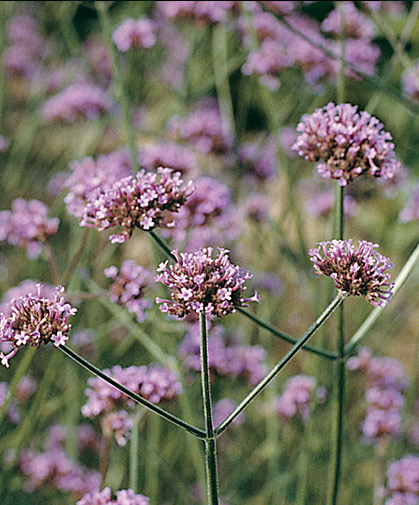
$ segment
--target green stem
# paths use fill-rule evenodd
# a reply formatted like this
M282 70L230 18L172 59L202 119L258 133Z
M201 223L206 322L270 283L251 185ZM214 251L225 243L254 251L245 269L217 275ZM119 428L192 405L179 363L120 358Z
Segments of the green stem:
M197 428L182 420L133 392L110 377L73 351L65 346L59 346L59 350L92 373L114 387L137 403L142 405L157 414L179 427L198 438L205 439L205 433Z
M229 82L229 78L227 56L227 34L225 26L221 23L213 25L212 32L212 52L215 83L222 121L222 125L225 135L235 137L235 123L231 96Z
M279 372L295 355L326 320L331 314L341 303L345 297L345 294L339 293L320 316L316 320L305 333L301 338L283 358L248 395L230 415L216 428L215 433L218 436L225 431L234 420L247 406L275 377Z
M145 481L146 483L145 488L147 496L150 498L151 505L157 505L159 502L158 489L159 491L159 469L161 426L161 420L158 416L153 416L148 419L147 444L147 454L145 470Z
M102 1L96 1L95 4L98 10L101 27L107 42L108 47L111 57L111 62L113 74L115 81L116 91L115 93L117 101L121 107L123 125L125 130L131 157L132 167L135 174L139 169L139 166L137 158L137 151L134 133L131 123L131 118L129 106L129 102L125 87L120 63L117 51L112 39L112 31L106 2Z
M256 316L248 312L241 308L237 308L237 311L250 319L254 322L259 326L267 330L276 336L290 343L295 344L299 341L278 330L269 324L265 322ZM331 360L337 359L337 353L323 349L318 348L313 346L305 345L302 348L307 351L321 356Z
M176 257L172 253L167 243L162 239L159 236L154 230L152 230L148 233L166 255L167 254L171 259L177 261Z
M207 479L208 505L218 505L219 501L218 496L217 464L216 445L216 439L213 426L212 413L212 407L210 381L210 374L208 362L208 341L207 334L206 315L205 311L200 311L201 358L201 382L206 436L205 439L205 455Z
M351 354L354 349L365 337L367 333L379 317L383 312L384 308L380 307L375 307L369 315L364 321L349 341L345 348L345 355ZM393 295L394 297L407 279L419 260L419 244L418 244L396 278L394 284Z

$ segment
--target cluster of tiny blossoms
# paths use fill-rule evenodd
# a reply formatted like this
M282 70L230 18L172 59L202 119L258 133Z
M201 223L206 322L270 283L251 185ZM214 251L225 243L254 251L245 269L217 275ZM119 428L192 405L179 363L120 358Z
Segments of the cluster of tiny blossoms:
M150 230L157 226L170 226L174 223L167 223L166 217L168 213L177 211L193 191L192 181L184 185L179 172L173 173L171 169L159 167L156 173L150 173L142 170L135 176L129 176L116 182L112 186L99 188L87 203L84 209L80 225L104 230L116 226L124 228L120 234L110 236L111 243L122 243L131 237L134 229L139 228L146 230Z
M46 205L37 200L26 200L19 198L12 202L12 207L11 211L4 211L0 212L0 241L6 240L12 245L17 247L26 248L29 257L34 258L38 256L42 250L42 245L49 237L57 232L59 224L59 218L48 218L48 209Z
M75 504L78 505L149 505L149 499L143 495L135 494L133 490L130 489L117 491L115 500L111 498L111 490L108 486L101 491L86 494L84 497Z
M190 19L205 25L226 21L228 15L234 8L238 2L229 0L221 2L205 1L177 1L172 0L168 1L159 1L158 6L163 17L172 20L177 20Z
M366 111L357 112L357 107L350 104L337 105L330 103L323 108L317 109L312 115L304 115L297 128L300 134L292 149L309 161L316 162L316 169L323 177L337 179L341 186L345 186L349 182L363 174L373 177L381 177L387 179L393 178L400 169L400 164L395 155L391 135L383 130L383 126L376 117L370 116Z
M329 276L333 279L337 289L344 294L363 297L373 305L382 307L386 306L392 295L394 283L388 283L391 274L384 272L393 266L388 258L374 250L379 246L366 241L360 241L357 250L352 244L352 240L345 241L341 240L333 240L329 242L320 242L318 248L309 250L310 258L318 274Z
M139 322L145 321L145 310L150 307L152 301L144 299L144 289L148 284L151 279L151 274L143 267L137 264L132 260L127 260L122 263L120 270L114 266L105 269L104 274L114 281L110 287L110 297L111 301L122 306L126 306L128 310L136 315Z
M155 24L150 19L141 19L137 20L131 19L127 19L115 30L112 36L114 42L119 52L125 52L134 47L139 49L150 48L155 44L156 40L155 30L156 28Z
M64 122L71 123L81 119L95 119L110 109L111 104L105 92L100 88L86 82L80 82L70 86L56 95L48 99L44 104L41 113L45 121L49 123Z
M212 258L213 248L204 248L194 253L180 253L176 250L172 252L178 262L168 267L168 261L161 263L157 271L161 272L155 277L156 282L161 282L169 288L172 300L155 299L160 305L161 311L182 318L192 313L199 313L204 311L208 314L220 318L235 311L237 307L247 306L250 301L261 301L256 293L250 298L243 298L244 282L252 276L249 272L245 272L238 266L231 263L228 257L228 251L220 248L218 257Z
M366 348L361 348L358 355L347 359L347 369L367 372L367 387L365 396L367 403L367 412L361 427L366 440L370 442L377 442L381 437L398 436L402 430L402 409L404 402L403 393L408 384L405 373L400 363L395 358L379 357L372 357L370 351Z
M387 484L386 488L382 490L382 494L386 497L385 505L415 505L419 503L419 456L411 454L404 457L400 460L392 463L387 470Z
M0 314L0 341L10 348L8 354L0 353L1 362L3 366L9 367L9 361L18 351L22 347L28 344L39 348L41 344L46 344L51 342L57 347L65 344L72 325L68 323L69 316L74 315L77 309L73 308L61 295L64 290L60 285L56 289L55 298L48 298L41 295L41 284L36 294L28 294L12 299L9 303L8 316Z
M304 375L296 375L287 380L285 386L283 393L277 398L275 405L275 409L279 416L285 419L290 419L298 415L306 422L310 416L315 398L318 403L323 403L326 398L326 391L324 387L317 387L316 378Z

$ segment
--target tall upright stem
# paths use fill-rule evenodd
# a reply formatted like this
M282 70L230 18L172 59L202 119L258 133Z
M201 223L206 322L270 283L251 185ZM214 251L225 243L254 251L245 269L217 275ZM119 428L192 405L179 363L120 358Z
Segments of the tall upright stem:
M206 315L205 311L201 311L200 316L201 352L201 379L202 393L204 412L206 439L205 437L205 453L207 480L208 505L219 505L218 492L217 463L216 446L216 438L214 432L212 416L212 407L210 381L208 359L208 343L207 334Z

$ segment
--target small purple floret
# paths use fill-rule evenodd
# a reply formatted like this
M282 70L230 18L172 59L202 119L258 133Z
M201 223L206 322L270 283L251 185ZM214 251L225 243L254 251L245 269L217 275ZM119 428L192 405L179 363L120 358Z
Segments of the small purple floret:
M365 241L360 241L356 250L351 241L333 240L329 242L319 242L320 247L309 250L310 258L318 274L329 276L334 280L335 286L339 291L347 295L362 296L373 305L383 307L387 305L393 293L394 283L389 283L390 274L384 272L393 267L389 259L375 251L378 245Z

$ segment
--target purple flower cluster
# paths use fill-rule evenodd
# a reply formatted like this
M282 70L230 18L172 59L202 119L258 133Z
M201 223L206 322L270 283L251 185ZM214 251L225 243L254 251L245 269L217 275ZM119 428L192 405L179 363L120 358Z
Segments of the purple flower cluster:
M217 326L210 326L208 332L208 353L209 367L212 374L230 377L239 377L244 378L250 385L256 385L264 376L267 372L267 368L264 362L266 354L263 348L259 346L251 346L243 344L239 344L234 338L225 338L223 327ZM189 328L179 347L179 356L183 363L184 368L187 370L201 371L200 348L200 332L199 323L192 323Z
M7 152L10 143L8 138L2 135L0 135L0 154Z
M362 424L362 431L367 440L371 441L375 441L384 436L396 436L400 434L402 421L401 410L404 402L403 393L407 386L407 380L403 369L399 362L392 358L372 357L368 349L362 348L358 356L348 359L346 367L350 370L358 370L367 372L367 384L366 397L368 408L366 416Z
M162 401L168 401L172 399L182 392L182 387L174 372L164 367L155 365L149 368L145 366L131 366L127 368L123 368L117 365L108 370L103 371L119 383L148 400L156 404ZM87 381L90 388L86 389L86 394L89 398L88 402L82 407L82 415L93 418L104 412L109 412L122 405L127 405L131 408L136 404L125 395L99 378L91 378Z
M399 217L400 221L403 222L415 221L419 219L419 184L416 184L412 189L409 200L403 210L400 212Z
M237 403L227 398L222 399L213 404L213 420L214 426L218 426L222 422L234 411L237 406ZM233 424L239 425L243 423L245 419L245 414L246 413L242 412L234 419Z
M64 186L70 189L64 200L66 204L69 213L79 218L82 216L86 203L100 191L110 187L119 180L130 175L132 169L130 156L128 150L124 148L106 155L101 155L95 160L89 156L80 161L73 161L70 163L71 175L67 176Z
M11 44L4 53L3 60L3 64L6 71L9 75L20 76L26 78L30 78L38 71L47 51L47 45L45 40L40 32L38 22L29 14L26 13L13 16L9 21L6 28L7 37Z
M99 488L101 481L100 473L86 468L77 464L68 458L64 450L63 446L67 436L66 429L62 426L54 425L49 428L43 452L36 452L30 449L25 449L21 454L19 461L19 467L22 472L28 479L24 485L24 490L29 493L36 491L39 487L48 485L60 491L68 492L79 498L85 494L94 491ZM92 440L95 440L94 445L96 450L98 444L97 439L91 431L90 427L87 427L90 434L88 438L91 447ZM79 441L82 427L79 427Z
M10 422L15 424L19 423L20 419L20 412L18 406L14 400L13 400L8 403L6 413L6 417ZM0 382L0 409L2 409L5 404L8 397L9 386L7 382Z
M392 463L387 470L387 485L382 493L386 498L385 505L417 505L419 502L419 456L411 454L404 457L400 460Z
M243 203L243 209L246 216L255 221L261 223L267 221L269 216L270 204L264 193L251 192L246 198Z
M281 418L290 419L300 415L303 421L307 421L310 416L314 402L323 403L326 398L326 391L324 387L317 387L317 383L315 378L311 376L301 375L296 375L287 380L282 394L278 398L275 404L275 410Z
M168 1L159 1L158 6L161 13L165 18L176 21L177 20L190 19L195 21L200 24L206 25L225 21L238 2L229 0L221 2L207 1L178 1L170 0Z
M239 150L239 161L240 165L255 178L265 180L277 175L277 168L276 155L277 149L275 140L271 138L264 139L260 138L253 141L242 144Z
M227 250L219 248L219 255L214 259L212 258L213 248L205 248L193 253L180 253L176 250L172 252L178 262L169 266L167 260L159 265L158 274L155 279L168 287L171 295L171 300L156 299L161 311L182 318L192 313L199 313L204 311L208 314L220 318L235 311L237 307L247 306L250 301L261 301L256 293L252 298L244 298L243 293L245 289L244 282L251 277L251 273L243 271L240 267L231 263L229 259Z
M48 218L48 209L46 205L37 200L26 200L19 198L12 202L11 211L4 211L0 212L0 241L7 241L12 245L17 247L26 248L29 257L36 258L42 252L42 245L49 237L57 232L59 224L59 218Z
M232 204L229 187L211 177L200 177L194 180L194 191L179 211L176 217L176 226L165 232L168 236L172 237L176 246L182 246L184 250L190 252L205 247L213 246L221 242L227 242L232 240L237 236L239 229L239 217Z
M92 34L82 43L83 51L88 61L90 67L94 72L101 84L106 87L109 85L112 79L112 69L110 55L105 41L99 34Z
M315 177L311 177L306 179L302 180L300 187L302 200L307 212L309 215L317 218L322 217L328 217L333 210L335 201L333 187L325 187L324 182ZM346 217L353 217L359 209L355 198L347 191L344 197L344 212ZM355 186L349 186L349 188L353 188Z
M41 344L46 344L51 342L57 347L65 344L72 325L68 323L69 316L74 315L77 310L67 303L61 295L65 288L58 286L54 298L45 297L41 295L41 284L36 294L28 294L12 299L9 303L8 315L0 314L0 341L10 346L8 354L0 353L1 364L9 368L9 361L18 351L22 347L28 344L39 348Z
M345 186L349 182L363 174L373 177L393 178L400 169L400 163L395 156L391 135L383 130L383 125L374 117L363 111L357 113L357 106L346 104L336 105L330 102L327 106L316 110L312 115L304 115L297 128L300 134L292 149L309 161L316 162L317 171L324 177L337 179L341 186Z
M54 123L59 122L72 123L81 119L95 119L110 109L111 103L104 91L100 88L87 82L80 82L70 86L56 95L45 101L41 111L41 115L47 123Z
M419 103L419 61L417 61L414 67L406 69L403 74L402 79L402 85L403 91L405 95L412 103L417 104Z
M232 138L225 132L219 110L217 101L212 99L207 99L201 101L189 115L182 119L176 117L172 117L168 125L169 135L172 139L179 137L183 140L191 143L195 148L204 153L214 153L216 154L223 153L230 149L232 145Z
M79 505L149 505L149 499L143 495L135 494L133 490L130 489L117 491L115 500L111 498L111 490L108 486L101 491L92 492L87 494L75 504Z
M141 19L137 20L131 19L127 19L114 31L112 38L119 52L125 52L134 47L139 49L150 48L156 43L155 27L155 23L149 19Z
M98 378L91 378L87 381L89 386L85 391L89 399L80 412L85 416L91 418L101 415L102 431L107 438L113 434L119 445L124 446L129 437L133 422L124 407L134 407L135 403L118 390ZM182 387L173 371L156 365L149 368L145 366L132 366L124 369L119 366L115 366L110 370L104 370L108 375L127 388L156 404L165 401L170 401L182 392Z
M112 243L122 243L131 237L135 228L140 228L144 230L150 230L157 226L173 226L173 223L167 223L168 213L177 212L193 191L192 181L183 186L180 172L174 172L169 168L159 167L156 174L142 170L135 176L130 176L115 182L112 186L100 188L90 196L84 209L80 225L97 228L101 231L118 225L124 229L117 235L112 235L110 239Z
M366 16L356 8L353 2L346 1L342 3L344 22L344 32L345 38L359 39L371 41L376 35L376 31L374 26L367 16ZM330 33L337 37L341 37L341 13L340 9L336 8L331 11L322 24L322 31Z
M11 317L13 309L13 304L10 303L15 299L29 295L36 296L39 288L42 297L52 299L55 297L56 291L56 287L52 285L48 284L41 285L39 282L31 279L26 279L16 286L8 290L3 297L0 304L0 312L5 317Z
M194 173L197 167L194 153L186 147L173 143L164 143L160 144L149 145L142 148L139 153L138 158L140 166L148 170L155 170L159 167L171 167L174 171L178 171L184 174L186 173L190 175Z
M394 283L388 283L391 274L384 272L393 266L388 258L375 251L378 245L365 241L359 241L357 249L352 245L352 241L333 240L329 242L320 242L318 248L309 250L310 259L314 264L314 268L319 275L329 276L334 280L335 286L341 293L354 296L362 296L373 305L383 307L387 305L392 295Z
M111 301L127 308L131 312L137 315L137 322L143 322L146 316L144 311L151 306L151 300L144 299L144 290L152 279L151 274L143 267L137 264L132 260L125 260L122 264L120 269L114 266L107 268L104 272L107 278L114 280L109 289Z

